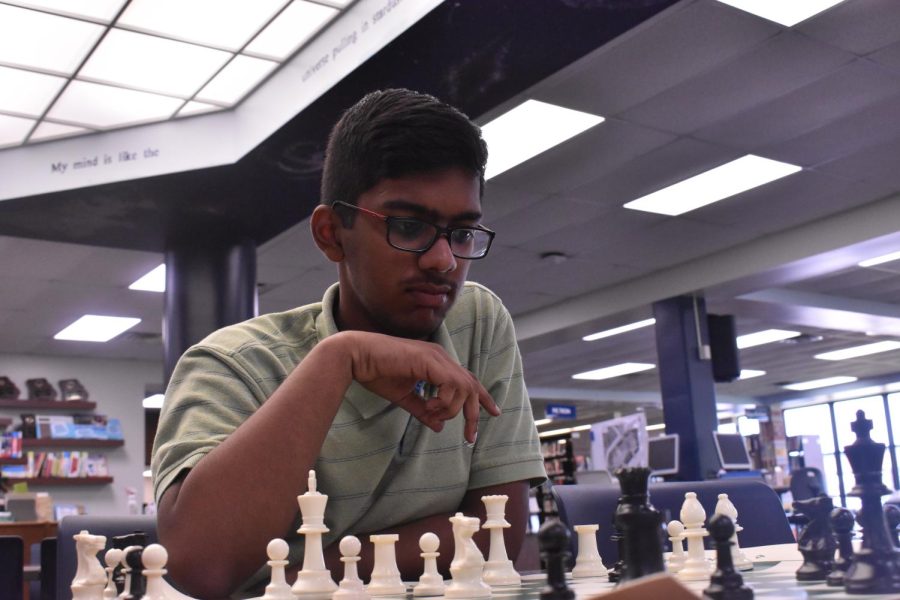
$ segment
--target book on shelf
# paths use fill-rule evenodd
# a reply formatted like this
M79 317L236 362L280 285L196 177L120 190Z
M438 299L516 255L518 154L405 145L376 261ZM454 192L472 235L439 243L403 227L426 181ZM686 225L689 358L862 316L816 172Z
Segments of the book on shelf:
M104 415L96 414L77 414L73 415L36 415L36 437L42 439L83 439L122 440L122 435L121 421L116 418L108 418Z
M22 431L13 431L0 434L0 458L22 458Z

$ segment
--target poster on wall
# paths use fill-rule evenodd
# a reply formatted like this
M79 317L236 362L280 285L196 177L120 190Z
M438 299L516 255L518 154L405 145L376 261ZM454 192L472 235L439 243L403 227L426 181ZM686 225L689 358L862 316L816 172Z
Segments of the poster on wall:
M640 412L634 414L594 424L592 428L592 456L594 468L608 471L612 473L620 467L648 466L648 437L646 429L646 417L644 413Z

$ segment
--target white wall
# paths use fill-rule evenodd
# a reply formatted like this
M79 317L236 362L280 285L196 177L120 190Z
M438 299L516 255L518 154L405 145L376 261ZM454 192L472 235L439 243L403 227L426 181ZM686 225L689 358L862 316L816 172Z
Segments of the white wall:
M142 475L144 468L144 411L142 404L146 385L161 384L163 377L163 362L124 360L108 360L0 354L0 375L8 376L20 389L22 398L27 397L25 381L31 378L45 377L57 388L59 379L77 378L90 394L90 400L96 403L95 413L121 419L125 445L118 448L99 448L93 451L106 454L113 483L107 485L31 487L32 491L48 491L55 503L82 504L91 515L127 515L126 486L136 490L139 504L143 499L144 482ZM0 409L0 415L12 417L18 422L21 411ZM35 414L54 414L48 410L40 410ZM58 414L70 414L72 411L62 411Z

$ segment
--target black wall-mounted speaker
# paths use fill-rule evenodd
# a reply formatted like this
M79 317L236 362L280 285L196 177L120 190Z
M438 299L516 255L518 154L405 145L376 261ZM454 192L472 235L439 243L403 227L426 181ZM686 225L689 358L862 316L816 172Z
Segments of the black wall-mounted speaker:
M740 375L739 351L737 347L736 336L735 319L733 315L719 315L707 314L707 322L714 382L730 382L736 380Z

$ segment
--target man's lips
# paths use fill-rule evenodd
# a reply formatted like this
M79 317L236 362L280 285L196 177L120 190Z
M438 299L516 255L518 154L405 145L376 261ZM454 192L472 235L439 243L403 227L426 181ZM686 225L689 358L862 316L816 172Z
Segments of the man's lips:
M416 305L429 308L439 308L445 305L448 301L453 288L447 285L435 285L428 284L424 285L409 286L408 291Z

